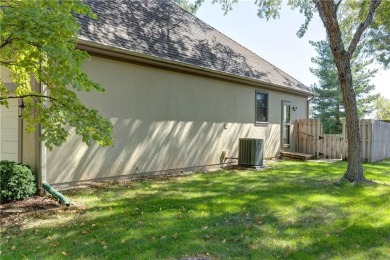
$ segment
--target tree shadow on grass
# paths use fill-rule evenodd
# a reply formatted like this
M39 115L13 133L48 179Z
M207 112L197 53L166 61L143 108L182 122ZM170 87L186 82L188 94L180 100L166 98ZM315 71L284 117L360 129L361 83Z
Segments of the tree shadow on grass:
M317 179L309 174L315 167L308 166L295 167L293 172L281 173L277 169L255 172L228 172L200 175L166 181L158 180L126 184L91 190L88 196L93 197L91 204L81 216L75 215L62 221L51 223L56 217L46 219L37 219L41 224L28 227L22 231L5 231L2 249L4 258L20 258L24 255L36 258L63 258L65 253L68 258L103 258L162 259L209 255L217 259L235 258L240 259L282 258L297 259L308 258L361 257L365 258L386 256L384 249L389 241L389 224L383 221L389 208L385 202L390 196L389 190L372 187L344 185L319 185ZM71 191L68 196L80 195L84 191ZM308 173L307 177L302 177L303 171ZM335 166L334 170L340 171L340 167Z

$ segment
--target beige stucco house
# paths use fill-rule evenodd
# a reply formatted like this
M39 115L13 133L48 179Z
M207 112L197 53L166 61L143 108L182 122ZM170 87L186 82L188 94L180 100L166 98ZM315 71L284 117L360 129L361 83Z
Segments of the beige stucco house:
M22 132L23 124L18 116L18 104L12 100L9 110L1 107L1 159L18 160L31 165L51 184L58 184L109 177L129 175L136 176L184 171L219 165L221 153L225 151L228 157L237 157L239 138L264 138L264 158L276 157L281 150L289 150L293 143L291 123L297 118L308 118L308 103L313 94L306 86L252 52L170 2L153 0L141 1L86 1L100 19L95 21L80 17L81 26L78 48L89 52L93 58L85 64L85 69L91 79L102 84L106 90L106 94L82 93L80 99L90 106L97 108L102 116L110 119L114 126L115 147L102 148L97 145L87 146L81 142L80 138L73 134L63 146L49 151L43 148L38 139L39 133L27 135ZM0 75L12 89L12 82L3 68Z

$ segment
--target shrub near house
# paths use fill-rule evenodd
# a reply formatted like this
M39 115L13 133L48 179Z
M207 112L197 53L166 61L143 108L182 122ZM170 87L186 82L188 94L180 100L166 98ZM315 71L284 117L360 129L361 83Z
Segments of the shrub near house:
M29 166L11 161L0 161L0 201L3 202L15 200L19 200L24 199L32 195L36 192L36 185L35 178Z

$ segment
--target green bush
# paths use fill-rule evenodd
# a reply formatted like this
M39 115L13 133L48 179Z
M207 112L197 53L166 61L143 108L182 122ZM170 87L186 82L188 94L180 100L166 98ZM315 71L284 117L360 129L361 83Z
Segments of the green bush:
M21 200L26 198L32 195L36 192L36 184L34 175L29 167L29 166L18 163L11 161L0 161L0 201L2 202L16 200Z

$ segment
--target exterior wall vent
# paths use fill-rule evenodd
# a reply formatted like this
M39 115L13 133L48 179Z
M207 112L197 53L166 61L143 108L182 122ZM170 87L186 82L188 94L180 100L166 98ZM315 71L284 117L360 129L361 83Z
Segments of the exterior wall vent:
M239 150L238 165L253 167L263 167L263 157L264 143L263 139L244 138L240 138L239 141Z

